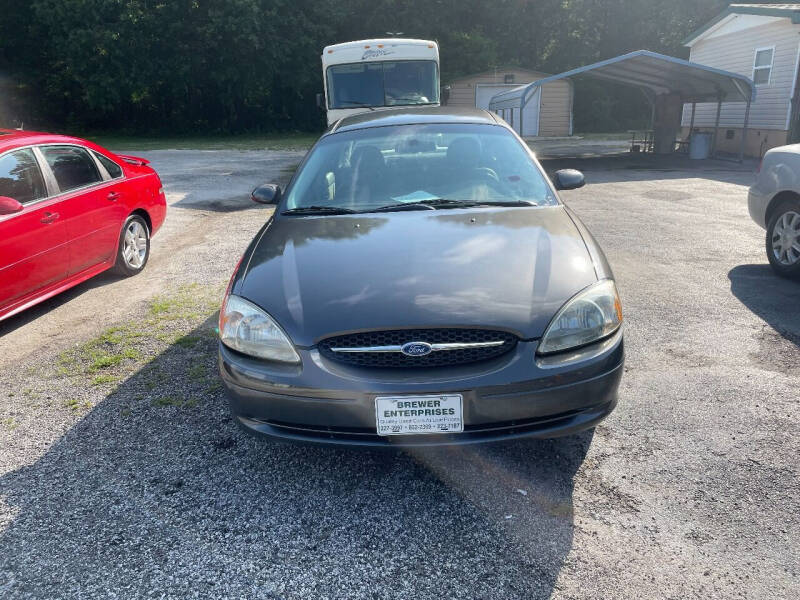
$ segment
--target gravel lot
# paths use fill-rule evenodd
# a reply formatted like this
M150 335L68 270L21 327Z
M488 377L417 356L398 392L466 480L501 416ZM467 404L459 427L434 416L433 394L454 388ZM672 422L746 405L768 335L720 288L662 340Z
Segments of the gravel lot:
M2 598L694 598L788 598L800 595L800 501L798 428L800 375L800 284L775 279L765 262L762 232L748 219L745 198L751 174L731 163L707 162L690 169L678 162L569 161L586 171L589 186L563 195L594 233L614 267L626 311L627 361L619 408L591 434L542 442L396 453L275 445L244 435L234 426L215 377L214 312L235 261L271 209L250 206L246 194L256 183L285 178L302 155L295 153L161 151L146 153L163 177L171 207L166 226L154 240L152 261L144 274L129 280L102 277L0 325L0 592Z

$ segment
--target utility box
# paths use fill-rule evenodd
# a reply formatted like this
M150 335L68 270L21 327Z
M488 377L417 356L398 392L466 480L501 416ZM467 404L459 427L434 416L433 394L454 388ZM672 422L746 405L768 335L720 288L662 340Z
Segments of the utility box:
M711 146L712 134L707 132L693 132L690 137L689 150L689 159L706 159L710 156Z

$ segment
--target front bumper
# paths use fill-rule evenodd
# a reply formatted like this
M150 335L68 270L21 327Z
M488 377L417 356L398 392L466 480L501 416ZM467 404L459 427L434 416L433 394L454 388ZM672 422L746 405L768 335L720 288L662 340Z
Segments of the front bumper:
M766 217L767 208L773 194L765 193L755 185L748 189L748 210L752 220L765 230L767 228Z
M552 437L574 433L593 426L615 409L624 360L623 336L621 331L608 339L576 352L545 359L535 357L537 342L520 342L514 351L493 361L455 368L394 370L362 369L346 367L325 359L314 349L300 351L303 367L274 366L231 351L219 344L219 367L233 413L240 425L248 431L290 441L350 445L385 446L423 446L503 441L523 437ZM375 397L379 395L436 394L449 392L463 395L464 433L384 437L376 434Z

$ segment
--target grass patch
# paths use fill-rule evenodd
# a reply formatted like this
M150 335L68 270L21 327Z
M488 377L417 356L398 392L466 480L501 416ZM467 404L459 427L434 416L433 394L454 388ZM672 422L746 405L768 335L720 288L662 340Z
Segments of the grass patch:
M143 358L141 347L148 339L176 345L183 348L193 348L203 341L203 333L175 333L175 329L186 329L196 326L197 321L207 319L218 306L221 293L216 289L193 284L180 287L175 293L156 297L149 304L147 317L143 320L109 328L95 338L59 355L57 362L57 373L61 376L93 375L90 380L93 385L100 385L119 380L117 372L135 364L139 364ZM31 390L25 390L25 395L36 396Z
M203 287L197 284L188 284L180 287L177 292L169 295L159 296L150 301L146 324L157 327L169 321L186 320L195 320L208 317L218 306L221 299L221 294Z
M71 376L85 374L93 374L115 368L124 363L137 361L141 356L137 346L138 341L144 334L132 325L109 328L93 339L74 348L61 353L57 360L57 373L61 376Z
M81 402L75 398L71 398L64 401L64 406L69 409L74 410L78 410L81 406Z
M168 395L154 399L151 405L158 407L173 407L180 408L197 406L197 399L183 399L173 396Z
M118 376L105 374L101 374L93 377L91 381L91 386L98 386L110 384L115 383L120 379Z
M174 149L187 150L271 150L283 151L300 150L308 150L319 137L319 133L288 133L286 134L271 134L184 136L128 136L110 135L84 136L98 144L115 151L127 151L131 152L140 151Z
M186 348L193 348L199 343L203 341L201 337L197 336L190 335L188 336L180 336L175 340L175 344L181 347Z
M196 381L202 380L206 377L207 373L205 366L197 364L190 367L187 371L187 375L191 380Z
M99 354L93 357L93 361L87 370L92 373L102 369L106 369L117 365L123 360L123 356L120 354Z
M96 337L59 355L56 367L59 376L69 377L77 388L112 386L125 379L125 388L117 386L113 393L124 393L127 388L135 394L137 402L148 402L155 407L191 408L208 395L208 385L213 378L210 366L216 338L213 315L218 310L223 287L192 284L180 287L172 292L153 298L148 304L144 317L131 322L106 329ZM76 400L68 400L63 405L77 411L82 405ZM130 416L131 407L125 407L121 416ZM26 395L36 394L31 389L21 392ZM138 371L138 376L131 376Z
M18 423L12 418L10 417L2 420L2 425L7 429L11 431L15 430L18 426Z

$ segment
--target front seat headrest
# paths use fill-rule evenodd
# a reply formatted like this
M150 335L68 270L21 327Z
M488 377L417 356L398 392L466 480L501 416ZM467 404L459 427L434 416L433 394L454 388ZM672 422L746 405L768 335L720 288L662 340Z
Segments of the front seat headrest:
M457 166L463 168L474 168L478 166L480 162L481 150L480 144L477 139L470 137L461 137L453 140L450 144L447 151L447 160L453 166Z

